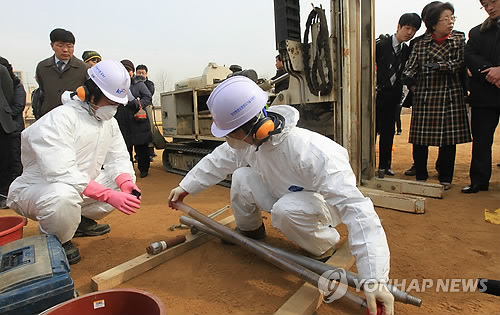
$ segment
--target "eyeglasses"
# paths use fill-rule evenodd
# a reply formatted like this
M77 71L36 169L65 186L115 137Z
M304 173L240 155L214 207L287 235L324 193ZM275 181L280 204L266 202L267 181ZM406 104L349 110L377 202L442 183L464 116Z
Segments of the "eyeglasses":
M439 22L449 22L447 23L451 22L454 23L456 21L457 17L453 15L452 16L446 17L442 19L439 20Z
M74 48L74 44L70 43L56 42L54 45L59 48L63 48L72 49Z
M100 62L102 60L99 58L93 58L88 61L90 61L96 63Z
M231 136L231 133L227 134L228 135L224 136L226 139L229 138L237 140L243 141L248 137L250 136L251 132L252 131L248 132L242 139L233 138L235 137Z

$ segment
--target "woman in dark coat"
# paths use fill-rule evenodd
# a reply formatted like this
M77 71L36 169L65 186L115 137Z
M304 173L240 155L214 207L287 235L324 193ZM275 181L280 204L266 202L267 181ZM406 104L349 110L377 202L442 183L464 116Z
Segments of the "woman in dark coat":
M152 135L149 118L146 113L146 119L142 120L135 119L134 116L140 109L152 104L152 97L150 92L144 83L134 77L134 66L132 62L128 60L121 61L131 76L130 94L128 104L119 106L115 117L117 120L129 152L131 161L133 162L133 152L134 148L137 156L137 163L141 178L148 176L148 172L150 165L149 150L148 145L152 140Z
M456 144L470 142L471 138L462 82L465 68L464 61L465 33L454 31L453 28L455 19L453 6L449 3L442 3L430 8L424 20L428 31L421 40L415 44L403 74L403 78L405 82L415 94L415 103L412 108L409 142L413 144L413 153L417 180L424 181L428 178L427 166L428 146L439 146L439 155L436 164L439 180L446 190L450 188L453 176L456 152Z

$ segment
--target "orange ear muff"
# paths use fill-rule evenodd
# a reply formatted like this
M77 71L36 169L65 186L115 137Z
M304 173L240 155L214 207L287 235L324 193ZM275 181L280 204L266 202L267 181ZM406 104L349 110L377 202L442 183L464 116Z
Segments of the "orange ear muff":
M89 101L90 96L88 91L86 87L85 86L81 86L77 88L75 92L76 92L76 94L81 101Z
M254 130L253 134L253 138L258 140L262 140L268 137L270 132L274 130L275 126L273 120L270 118L266 117L260 121L254 126L253 130Z

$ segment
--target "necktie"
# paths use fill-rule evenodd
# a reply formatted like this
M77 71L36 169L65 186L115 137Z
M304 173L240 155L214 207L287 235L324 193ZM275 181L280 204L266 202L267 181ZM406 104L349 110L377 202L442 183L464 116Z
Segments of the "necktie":
M396 58L395 63L396 64L391 65L391 71L393 72L390 78L391 85L394 85L396 78L397 73L400 69L401 65L401 61L399 57L400 57L401 53L401 43L394 47L394 49Z
M401 52L401 44L398 44L395 48L395 52L396 56L399 56Z
M65 63L59 60L57 63L57 66L59 70L59 72L62 72L65 64L63 64Z

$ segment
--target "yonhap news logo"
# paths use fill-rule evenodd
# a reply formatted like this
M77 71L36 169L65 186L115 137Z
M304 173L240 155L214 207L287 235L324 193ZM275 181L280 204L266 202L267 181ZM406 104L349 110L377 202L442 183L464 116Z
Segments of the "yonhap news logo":
M322 298L325 303L330 303L343 297L347 291L348 282L346 272L343 268L335 268L337 269L328 270L321 275L318 284L318 288L322 294Z

